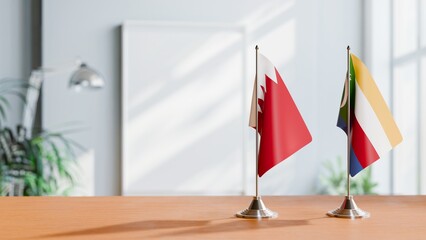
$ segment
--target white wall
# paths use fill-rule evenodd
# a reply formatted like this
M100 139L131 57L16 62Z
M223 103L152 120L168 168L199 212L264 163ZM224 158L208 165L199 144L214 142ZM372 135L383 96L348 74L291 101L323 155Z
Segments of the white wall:
M424 16L426 1L398 1L379 0L366 2L366 12L365 47L367 51L367 64L392 112L404 140L393 150L373 166L373 178L379 183L377 191L381 194L409 195L426 193L426 180L425 176L426 166L423 162L426 143L426 133L423 125L426 114L425 108L426 102L423 94L426 90L426 85L424 84L426 67L421 65L426 56L422 42L424 38L421 33L426 33ZM422 30L419 25L424 26Z
M256 43L260 45L263 53L271 59L280 70L313 136L313 142L290 159L271 170L270 174L261 179L262 194L313 194L317 183L321 162L327 159L334 159L337 155L344 156L345 150L345 138L343 132L335 126L345 72L346 47L349 43L354 51L362 57L362 1L338 0L292 0L208 1L186 0L182 1L162 0L158 1L124 0L89 0L44 0L43 5L43 63L48 67L70 62L78 55L104 74L106 81L106 86L102 91L73 93L66 89L67 81L65 73L44 83L43 110L43 125L49 127L60 125L67 121L78 120L91 128L75 135L75 139L87 147L89 152L95 153L95 195L115 195L120 193L120 85L121 77L120 62L120 25L126 20L209 22L237 24L246 25L250 36L249 47L253 48ZM253 69L254 50L248 57L248 67ZM254 171L246 173L254 175Z
M366 13L365 17L366 27L364 36L365 38L365 62L368 66L376 82L380 86L380 90L385 100L390 104L391 94L391 51L391 40L390 23L391 1L385 0L367 2L365 7ZM378 184L377 192L380 194L392 194L393 177L391 173L392 172L391 161L391 155L394 151L391 151L379 161L373 165L373 178ZM374 170L376 169L381 169L378 171Z
M31 70L31 35L30 12L30 0L1 0L0 3L0 79L6 78L10 78L22 80L27 80L28 77ZM14 128L15 124L20 123L22 112L22 105L20 101L16 99L11 99L12 105L8 115L7 125Z

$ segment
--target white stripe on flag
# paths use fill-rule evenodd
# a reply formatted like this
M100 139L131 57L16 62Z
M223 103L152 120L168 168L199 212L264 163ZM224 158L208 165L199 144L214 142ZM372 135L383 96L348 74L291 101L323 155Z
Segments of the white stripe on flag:
M256 81L254 81L254 84L252 96L252 100L250 112L249 121L249 126L255 128L256 128L256 115L259 109L259 107L256 100L255 93L256 85Z
M262 89L262 86L266 91L266 76L267 76L276 83L278 83L275 71L275 67L264 55L260 54L259 53L258 66L258 89L257 93L258 95L258 99L264 100L264 93ZM258 112L262 112L262 111L255 98L255 93L256 85L254 85L253 93L252 98L251 110L249 120L249 126L254 127L256 127L256 113Z
M258 69L259 78L261 79L259 83L260 85L265 86L265 75L266 75L272 80L276 83L278 83L275 71L275 67L271 62L271 61L261 54L259 54Z
M355 102L355 115L359 123L359 124L374 147L380 158L386 153L392 149L392 147L386 134L380 122L371 106L366 97L359 86L357 82L355 82L355 95L356 93Z

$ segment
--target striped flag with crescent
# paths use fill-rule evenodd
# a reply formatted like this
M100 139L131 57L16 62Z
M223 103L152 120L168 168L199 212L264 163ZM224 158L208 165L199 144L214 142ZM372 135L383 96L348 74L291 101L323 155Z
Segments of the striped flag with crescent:
M369 71L362 61L352 53L350 55L350 72L347 73L338 119L337 126L348 134L348 120L350 116L351 143L350 156L350 173L352 177L379 159L397 145L402 142L402 136L395 122L389 109ZM348 98L350 98L350 106L348 106ZM348 107L350 107L350 113L348 117Z

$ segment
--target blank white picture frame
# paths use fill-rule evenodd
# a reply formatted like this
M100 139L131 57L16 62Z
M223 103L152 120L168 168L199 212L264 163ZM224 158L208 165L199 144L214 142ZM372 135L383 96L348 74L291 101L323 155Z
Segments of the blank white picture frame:
M122 195L238 195L244 193L245 165L245 134L248 122L248 114L245 108L247 99L246 52L245 32L243 27L203 23L191 23L143 22L127 21L122 26L122 84L121 88L122 112L121 116L122 150Z

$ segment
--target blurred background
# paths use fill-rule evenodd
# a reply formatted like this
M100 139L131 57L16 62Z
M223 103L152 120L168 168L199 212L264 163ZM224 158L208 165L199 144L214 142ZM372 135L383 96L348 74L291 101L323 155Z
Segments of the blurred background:
M387 102L402 133L404 140L397 148L353 179L353 192L360 194L426 194L426 165L423 161L426 141L425 121L426 115L426 60L426 1L418 0L266 0L201 1L191 0L119 0L0 0L0 79L5 82L0 87L0 101L6 102L2 122L1 179L2 195L250 195L254 193L255 168L254 131L248 127L248 116L255 71L255 44L260 45L260 52L269 58L280 72L311 132L314 141L260 178L260 194L268 195L340 194L344 192L346 156L346 135L336 125L346 70L346 45L367 65ZM84 89L78 92L70 89L70 78L75 72L75 59L83 60L104 80L104 86L98 90ZM30 134L21 134L16 125L25 124L25 113L34 114L34 126L27 127ZM39 99L37 90L29 80L36 72L42 81ZM22 91L25 102L16 92Z

